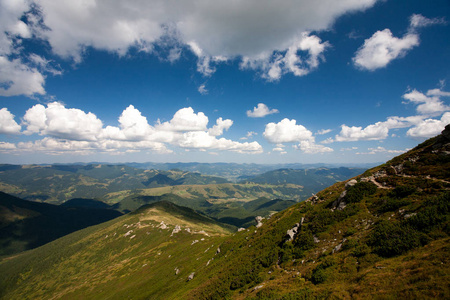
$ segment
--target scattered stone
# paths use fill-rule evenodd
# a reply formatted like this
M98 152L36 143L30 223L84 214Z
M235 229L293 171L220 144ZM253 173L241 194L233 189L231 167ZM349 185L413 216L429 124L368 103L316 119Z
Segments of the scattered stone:
M132 235L130 234L134 231L132 230L131 230L124 234L124 237L126 237L130 235Z
M318 243L321 241L315 236L313 236L314 242L314 243Z
M255 217L256 223L257 221L256 228L262 227L260 226L264 225L262 223L262 221L264 218L260 216L256 216L258 217Z
M177 267L173 270L175 271L175 275L178 275L180 271Z
M171 234L171 236L172 236L177 233L181 231L181 227L178 225L176 225Z
M187 281L191 281L194 277L195 276L195 272L192 272L188 277Z
M260 284L262 285L259 285L253 288L253 291L255 291L264 287L264 284Z
M161 229L163 229L163 230L168 228L168 226L163 222L165 221L161 221L161 222L158 227Z
M190 244L193 245L199 242L199 240L195 240Z
M219 254L221 251L220 247L218 248L217 249L216 254Z
M130 237L130 240L136 237L136 235L134 235Z
M241 228L238 229L238 233L239 232L246 230L246 229L241 227Z

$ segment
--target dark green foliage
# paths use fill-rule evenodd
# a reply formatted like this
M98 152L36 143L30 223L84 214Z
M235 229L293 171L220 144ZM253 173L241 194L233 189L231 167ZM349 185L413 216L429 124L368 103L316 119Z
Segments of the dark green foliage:
M317 266L313 271L311 276L311 280L314 284L318 284L322 283L326 281L328 276L327 275L326 269L330 268L336 264L334 257L326 257L322 262L322 263Z
M377 191L377 186L370 182L358 182L358 183L348 189L345 198L344 198L346 203L357 203L361 201L364 197L369 196L373 194Z
M407 219L407 223L417 230L424 232L428 232L440 225L449 220L450 204L450 193L447 192L439 196L433 198L425 203L425 207L421 210L415 215Z
M340 222L353 215L357 213L359 209L357 205L348 205L344 210L340 210L332 211L328 209L323 209L312 213L311 218L307 224L308 228L315 234L326 231L330 225Z
M302 229L297 235L294 241L294 246L299 249L304 251L309 250L315 247L315 245L313 235L311 231L306 229L303 229L303 226Z
M404 198L412 194L416 191L416 187L412 185L402 185L394 188L393 193L394 197L399 198Z
M394 211L404 206L408 205L412 203L410 200L406 199L399 199L387 197L384 198L380 200L381 204L377 210L381 213L387 212Z
M374 227L369 237L369 244L373 249L374 252L383 257L390 257L399 255L404 253L411 249L416 248L422 245L421 237L423 238L421 234L410 226L397 222L385 220L380 220Z

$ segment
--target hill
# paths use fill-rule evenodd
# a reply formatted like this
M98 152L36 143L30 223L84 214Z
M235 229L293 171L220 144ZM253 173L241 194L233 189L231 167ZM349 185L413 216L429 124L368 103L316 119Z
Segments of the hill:
M179 293L185 293L191 286L189 278L204 269L215 255L219 244L232 232L230 227L226 227L187 208L180 207L172 203L163 201L145 206L136 211L105 223L81 230L38 248L24 253L17 257L0 263L0 291L2 299L47 298L54 296L65 299L96 299L113 298L166 299L169 294L173 299Z
M203 216L187 218L184 213L150 206L108 222L76 232L41 247L4 261L0 263L0 280L3 299L44 298L71 299L75 298L98 299L110 298L157 299L304 299L343 298L422 299L435 298L446 299L450 297L450 190L450 125L441 135L425 142L408 152L345 182L336 183L304 201L263 220L259 219L258 225L233 234L214 222L201 221ZM261 204L249 202L249 209L259 208Z
M367 169L357 168L351 168L341 167L339 168L325 168L303 169L280 169L274 170L258 175L241 177L241 183L246 183L250 182L255 183L262 183L275 185L280 184L289 184L302 185L304 188L304 192L309 197L311 193L315 193L335 183L351 178L364 172Z
M99 164L96 165L0 165L0 190L24 199L57 204L62 203L73 198L100 198L106 194L126 190L143 189L176 185L208 184L227 183L226 179L218 177L206 176L196 173L175 170L163 171L138 169L123 165L111 165Z
M0 191L0 256L12 254L37 247L63 236L80 229L107 221L122 215L121 213L113 210L73 207L64 207L43 203L39 203L20 199L4 193Z

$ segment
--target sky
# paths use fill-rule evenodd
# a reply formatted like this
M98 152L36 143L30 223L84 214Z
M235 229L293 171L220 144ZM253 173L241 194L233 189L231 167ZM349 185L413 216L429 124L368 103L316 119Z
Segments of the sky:
M191 162L280 163L334 163L339 164L384 162L414 147L423 141L440 133L450 121L450 2L446 0L296 0L238 0L228 1L192 0L85 0L81 1L63 0L0 0L0 163L28 164L37 163L110 162Z

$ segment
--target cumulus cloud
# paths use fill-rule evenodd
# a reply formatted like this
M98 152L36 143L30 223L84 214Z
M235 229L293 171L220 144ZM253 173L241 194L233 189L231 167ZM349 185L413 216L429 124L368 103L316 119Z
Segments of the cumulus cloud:
M413 14L410 18L410 24L406 34L400 38L394 37L391 31L387 29L375 32L370 38L366 39L363 45L356 52L353 61L356 67L371 71L385 67L393 60L404 57L410 50L420 44L419 35L417 29L428 26L438 24L443 24L446 22L442 19L430 19L418 14Z
M273 122L266 124L265 130L263 136L271 143L279 144L280 143L298 142L304 140L311 140L313 137L312 132L307 129L302 125L297 125L295 120L290 120L286 118L278 123L273 123Z
M1 109L0 110L0 134L16 134L20 133L21 127L14 119L14 115L10 113L8 109L7 108L3 108Z
M277 147L273 149L273 151L284 152L283 143L299 142L299 144L292 146L296 149L309 154L317 153L332 152L333 149L315 143L315 139L311 131L307 129L302 125L297 125L295 120L290 120L286 118L278 123L267 123L263 135L268 142L277 144Z
M401 38L394 37L389 29L384 29L373 34L372 38L366 39L362 47L358 49L353 60L354 63L357 67L371 71L387 66L392 60L405 56L407 52L414 47L419 45L419 38L417 34L408 34Z
M260 103L257 105L258 106L253 108L253 112L252 110L247 110L247 115L248 117L257 118L264 117L271 114L277 113L280 112L276 109L269 109L264 103Z
M233 121L229 119L223 120L222 118L218 118L216 121L216 125L215 125L211 128L208 131L209 134L213 136L218 136L222 135L224 130L227 130L232 126L233 122Z
M436 114L440 115L442 112L450 110L450 107L444 104L444 102L439 98L444 97L450 97L450 93L442 91L439 89L433 89L427 91L426 95L414 89L410 92L403 95L402 97L407 100L413 103L418 105L416 109L419 114L428 115L436 115Z
M407 131L407 135L414 138L429 138L437 135L441 133L444 129L446 125L450 124L450 111L443 114L440 120L432 119L428 119L424 120L415 126L411 128Z
M48 104L46 108L42 105L39 104L34 106L27 111L24 117L24 125L27 126L26 133L38 133L42 135L48 135L52 137L71 140L86 141L90 141L97 140L97 137L101 132L103 124L93 113L86 113L78 109L66 109L63 104L56 102Z
M158 129L166 131L205 131L207 127L208 121L208 117L202 112L195 114L194 110L190 107L184 108L177 111L173 117L170 122L165 122L157 126Z
M38 104L28 110L23 118L23 125L27 127L23 134L37 134L45 136L42 140L31 142L22 142L17 144L16 151L44 151L57 154L63 152L72 151L78 154L87 154L97 150L109 153L123 153L131 151L150 150L157 153L172 153L168 146L174 146L186 149L197 149L202 151L213 150L258 154L264 151L258 142L242 143L223 138L216 138L232 126L233 121L229 119L217 118L215 126L208 128L208 117L202 112L195 113L191 107L179 109L170 121L162 123L158 121L155 126L150 125L146 117L133 105L129 105L121 114L118 119L118 126L109 126L103 127L103 123L92 113L86 113L79 109L67 108L62 103L54 102L46 106ZM11 124L13 116L4 108L0 113L0 121L4 124ZM16 124L16 131L20 131L20 126Z

